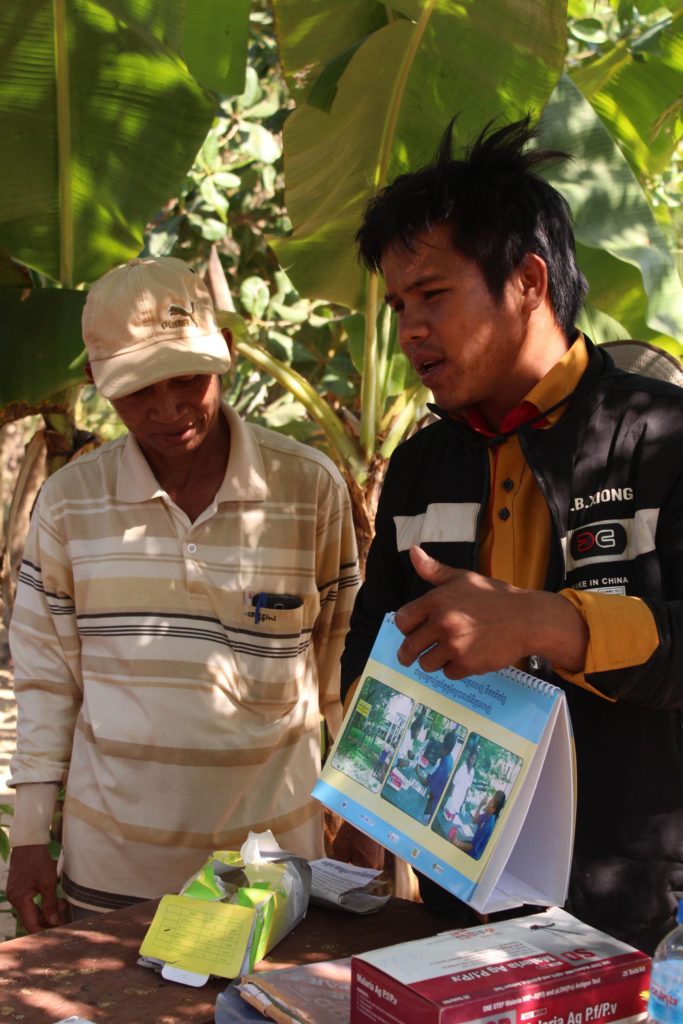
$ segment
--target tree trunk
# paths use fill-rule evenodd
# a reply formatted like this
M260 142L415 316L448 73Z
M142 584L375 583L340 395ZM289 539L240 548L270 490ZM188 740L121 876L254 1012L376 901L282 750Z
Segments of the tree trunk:
M358 548L361 577L363 577L369 548L374 535L374 524L379 496L388 464L388 460L376 453L369 463L367 480L364 487L361 487L348 471L344 473L351 500L353 518Z

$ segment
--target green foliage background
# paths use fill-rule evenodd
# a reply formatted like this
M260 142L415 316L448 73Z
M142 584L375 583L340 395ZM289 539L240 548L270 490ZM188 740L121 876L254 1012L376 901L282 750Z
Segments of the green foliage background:
M146 242L149 253L174 253L202 265L216 244L237 308L248 323L250 339L306 378L340 418L351 437L361 442L368 311L359 268L349 270L351 286L337 285L338 304L323 301L327 230L345 203L353 188L353 157L348 161L350 144L361 153L383 134L371 111L353 107L353 98L368 91L367 54L356 91L342 77L360 48L379 32L377 45L386 46L385 31L406 32L410 22L400 17L388 21L382 4L308 4L309 19L299 17L304 8L294 0L275 0L278 40L271 4L262 0L252 5L247 89L241 97L227 99L179 195L157 217ZM568 196L574 210L582 265L591 278L591 291L581 324L597 341L636 335L679 354L683 335L683 293L667 252L679 257L683 245L681 111L680 83L683 75L683 15L678 4L571 1L566 13L567 49L563 74L545 109L542 122L543 143L572 151L576 159L551 171L551 180ZM369 451L383 458L424 413L425 396L397 349L391 317L379 318L379 399ZM241 359L228 396L246 416L334 452L323 429L284 385ZM330 136L328 121L343 88L351 91L339 123L352 140ZM311 150L322 145L324 160L339 180L330 194ZM346 237L346 257L333 250L329 279L340 278L339 266L353 259L353 247ZM507 37L488 11L486 46ZM452 112L437 105L431 113L442 127ZM312 177L318 193L298 210ZM546 68L558 61L550 41L545 45ZM317 8L335 16L334 30L314 13ZM429 5L413 3L405 10L415 18ZM428 54L430 44L426 30L420 44ZM400 162L385 172L389 178L403 167ZM290 223L299 213L307 228ZM643 277L649 294L649 308L644 301ZM287 158L287 132L294 143ZM638 100L624 105L623 93ZM475 106L471 128L479 127ZM311 209L317 226L309 228Z
M228 398L245 416L327 450L341 465L351 488L362 548L371 534L373 511L386 460L402 438L422 423L428 396L399 352L392 316L379 305L379 284L356 265L353 238L367 195L402 171L429 159L448 118L457 112L456 147L464 147L487 120L540 115L541 142L572 151L575 159L548 172L574 209L580 260L592 288L580 325L597 341L630 336L653 342L677 354L683 351L683 289L674 263L681 251L681 84L683 77L683 0L461 0L233 0L190 5L186 0L8 0L0 11L0 52L6 59L0 103L12 127L7 148L8 186L0 200L0 282L5 306L0 348L9 370L0 381L0 406L6 420L27 411L42 410L55 430L74 436L73 385L83 383L78 324L86 284L114 262L138 252L179 255L203 271L219 264L246 325L238 340L239 361L227 388ZM109 436L118 428L92 390L85 387L74 415ZM51 67L52 21L64 30ZM34 51L47 70L42 78L27 71ZM54 102L43 101L48 74L55 75ZM120 79L126 85L123 107L111 83ZM47 140L45 159L36 159L36 137ZM189 173L187 155L202 143ZM242 48L249 43L245 80Z

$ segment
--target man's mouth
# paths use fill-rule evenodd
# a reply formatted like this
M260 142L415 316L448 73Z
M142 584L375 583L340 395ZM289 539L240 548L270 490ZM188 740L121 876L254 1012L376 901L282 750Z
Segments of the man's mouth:
M443 360L436 358L424 359L416 363L415 367L418 374L423 379L431 374L442 365Z
M178 429L170 431L165 431L161 436L167 439L179 438L183 436L192 428L193 424L191 423Z

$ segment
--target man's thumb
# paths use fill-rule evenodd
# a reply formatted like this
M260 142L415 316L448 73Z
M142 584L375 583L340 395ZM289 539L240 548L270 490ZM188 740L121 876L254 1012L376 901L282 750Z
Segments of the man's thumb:
M413 545L409 552L412 564L415 570L421 578L435 585L446 583L458 574L458 570L448 566L431 557L419 546Z

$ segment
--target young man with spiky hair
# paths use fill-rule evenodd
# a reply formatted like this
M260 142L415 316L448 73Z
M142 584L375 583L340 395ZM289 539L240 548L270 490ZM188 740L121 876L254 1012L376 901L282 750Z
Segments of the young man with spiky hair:
M677 898L683 891L683 502L683 390L621 371L574 326L587 286L577 265L570 213L564 199L536 173L545 162L566 155L529 148L535 134L528 119L482 133L461 160L453 157L451 125L433 164L399 178L371 200L357 237L361 261L385 279L387 302L397 315L400 345L421 380L433 392L438 419L399 447L390 462L380 501L364 585L356 602L342 663L343 685L348 695L359 675L385 612L393 609L404 636L399 660L456 678L517 663L565 688L574 728L578 767L578 818L568 909L587 921L648 951L673 923Z

